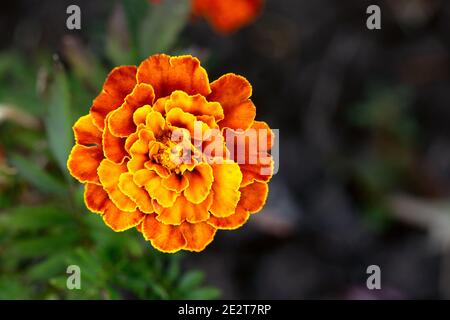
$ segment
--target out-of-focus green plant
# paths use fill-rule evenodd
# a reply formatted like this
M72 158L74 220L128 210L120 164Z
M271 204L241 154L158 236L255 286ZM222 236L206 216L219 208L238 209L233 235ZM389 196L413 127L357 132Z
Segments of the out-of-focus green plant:
M354 135L362 139L359 143L358 150L352 150L351 175L359 196L370 225L382 230L389 225L390 217L385 200L388 195L407 181L406 177L415 170L414 165L414 151L418 140L419 126L411 111L411 92L406 87L393 87L374 85L368 89L366 98L349 109L347 120L351 127L360 133Z
M119 8L127 31L121 35L112 31L107 38L106 53L94 53L75 38L66 38L62 58L45 56L29 61L18 52L2 52L0 56L0 299L213 299L220 295L216 288L203 286L204 274L198 271L183 271L180 262L183 254L169 255L158 253L134 230L118 234L106 227L99 216L88 211L83 202L82 188L67 174L66 161L73 143L72 125L79 116L87 113L93 98L99 91L108 69L115 65L130 63L136 64L145 55L174 48L188 14L187 0L169 1L157 9L140 0L124 1ZM65 284L69 275L65 272L70 264L81 267L81 290L69 290ZM130 38L129 47L123 46L124 34ZM104 56L112 63L107 66L102 63ZM176 9L168 11L169 2ZM116 11L111 19L118 19Z

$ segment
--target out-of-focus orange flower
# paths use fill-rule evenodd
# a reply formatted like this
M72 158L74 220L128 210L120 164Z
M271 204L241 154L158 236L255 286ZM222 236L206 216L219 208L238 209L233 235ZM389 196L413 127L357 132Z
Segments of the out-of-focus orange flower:
M265 122L254 121L256 109L250 98L253 89L245 78L230 73L210 83L206 72L195 57L187 56L171 57L166 55L154 55L142 62L139 67L123 66L113 69L107 78L101 92L94 101L89 114L80 118L73 127L76 142L66 163L72 176L85 185L85 203L90 210L101 215L105 223L116 232L136 227L153 246L162 252L175 252L180 250L201 251L212 241L217 229L235 229L243 225L251 214L258 212L264 205L268 191L268 183L273 173L273 163L270 153L272 147L273 133Z
M229 34L253 22L259 15L263 6L263 0L192 0L192 12L194 16L202 16L207 19L217 32L224 34ZM162 0L150 0L154 3L160 3Z

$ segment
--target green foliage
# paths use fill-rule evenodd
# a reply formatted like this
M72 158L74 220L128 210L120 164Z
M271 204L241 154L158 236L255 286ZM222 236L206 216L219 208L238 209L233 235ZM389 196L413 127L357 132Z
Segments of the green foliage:
M0 299L211 299L220 296L217 289L204 286L204 277L201 272L181 269L182 254L170 255L159 253L135 230L116 234L106 226L99 215L88 212L83 202L83 188L68 175L66 161L74 141L72 127L78 117L88 112L93 98L101 89L101 84L111 66L126 63L137 64L139 60L159 51L168 51L174 48L188 15L188 1L170 1L158 7L153 7L143 0L129 0L122 3L122 18L114 18L124 20L118 31L111 30L104 42L106 52L96 53L73 38L69 42L69 49L64 50L61 57L53 57L57 62L52 65L50 57L44 53L41 58L26 59L16 52L0 52L0 107L18 111L0 124L0 152L0 165L0 233ZM81 269L81 290L68 290L66 284L68 276L66 272L68 265L78 265ZM103 65L108 59L113 65ZM12 167L7 170L1 166Z

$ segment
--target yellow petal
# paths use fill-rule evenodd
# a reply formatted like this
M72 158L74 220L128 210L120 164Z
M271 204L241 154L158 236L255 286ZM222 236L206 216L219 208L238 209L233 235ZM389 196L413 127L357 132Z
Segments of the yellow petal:
M239 188L242 180L242 174L238 164L230 161L224 161L222 164L215 163L211 165L213 170L214 180L212 187L214 194L214 200L210 210L212 214L218 217L226 217L232 215L235 211L235 209L240 198Z

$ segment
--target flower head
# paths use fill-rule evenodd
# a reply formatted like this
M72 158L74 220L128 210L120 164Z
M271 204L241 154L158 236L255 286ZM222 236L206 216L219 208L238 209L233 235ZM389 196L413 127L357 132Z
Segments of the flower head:
M90 210L101 215L105 223L116 232L136 227L153 246L163 252L175 252L180 250L201 251L212 241L217 229L235 229L243 225L251 214L258 212L264 205L268 191L267 183L272 176L273 162L270 153L273 138L272 132L266 123L254 121L256 109L250 98L253 89L245 78L230 73L210 83L206 72L197 59L190 56L171 57L166 55L154 55L142 62L139 67L123 66L113 69L107 78L101 92L94 101L89 113L78 120L73 127L76 142L69 157L67 165L71 175L85 185L85 203Z

